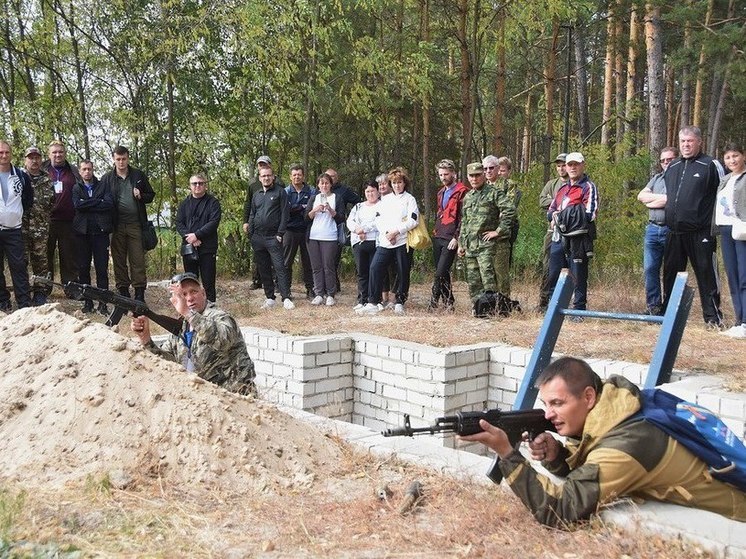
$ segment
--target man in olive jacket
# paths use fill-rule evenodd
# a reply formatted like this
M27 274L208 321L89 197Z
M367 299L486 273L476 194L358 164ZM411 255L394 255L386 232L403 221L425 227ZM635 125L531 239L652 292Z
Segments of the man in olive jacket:
M129 150L123 146L117 146L113 152L114 168L103 176L101 181L111 192L114 198L115 220L111 243L111 251L116 287L121 295L130 297L130 286L134 287L134 298L143 302L147 284L145 252L142 243L142 231L147 223L147 214L146 205L154 200L155 194L146 175L140 170L129 165Z
M736 520L746 521L746 494L735 487L712 478L707 465L669 435L637 414L641 407L639 388L621 376L612 376L604 384L586 362L570 357L563 357L550 364L538 378L539 396L546 408L545 416L554 426L558 434L568 438L565 447L549 433L542 433L530 443L532 458L540 461L547 470L566 479L559 486L532 468L529 462L511 445L504 431L482 420L479 424L485 431L462 439L481 442L497 453L501 459L496 465L514 492L542 524L563 528L574 522L587 519L603 505L623 496L662 501L708 510Z

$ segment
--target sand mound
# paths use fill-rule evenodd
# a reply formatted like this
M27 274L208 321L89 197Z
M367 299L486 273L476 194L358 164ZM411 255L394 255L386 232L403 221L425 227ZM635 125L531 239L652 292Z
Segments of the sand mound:
M146 476L158 476L176 483L198 483L240 490L269 490L273 488L311 485L319 469L339 459L339 446L320 433L262 401L233 394L185 372L181 366L160 359L132 341L99 324L64 314L54 305L19 310L0 319L0 337L3 357L0 366L0 473L9 480L57 485L89 476L111 476L115 485L124 487Z

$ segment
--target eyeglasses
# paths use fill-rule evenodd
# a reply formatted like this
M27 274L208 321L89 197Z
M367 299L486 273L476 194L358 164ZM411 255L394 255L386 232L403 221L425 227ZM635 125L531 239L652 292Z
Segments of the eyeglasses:
M190 182L190 185L193 186L203 186L207 184L207 182L205 181L197 181L193 182Z
M493 170L497 168L494 166L485 166L484 169L487 170Z

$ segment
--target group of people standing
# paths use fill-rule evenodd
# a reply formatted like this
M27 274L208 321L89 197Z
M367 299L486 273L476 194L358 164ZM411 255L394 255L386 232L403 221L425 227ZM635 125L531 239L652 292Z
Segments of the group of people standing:
M42 161L42 152L35 146L29 146L24 152L24 168L12 166L12 149L9 143L0 140L0 184L3 203L0 207L0 249L9 266L17 307L21 308L46 303L50 288L38 285L30 286L27 265L29 261L34 275L54 277L56 254L62 283L74 281L91 284L90 268L93 261L98 288L109 289L108 263L110 247L114 268L115 283L120 294L130 296L130 287L134 288L134 297L143 301L147 283L142 230L147 224L146 205L154 199L155 194L145 174L129 164L129 150L122 145L113 150L113 167L100 180L95 176L93 162L84 159L77 167L68 161L65 144L56 139L49 144L46 161ZM4 276L0 273L0 310L9 311L12 307ZM94 312L93 301L85 299L82 312ZM107 306L101 302L97 311L108 315Z
M654 315L662 315L669 300L677 273L684 270L690 262L697 282L704 320L708 328L733 338L746 339L746 161L742 145L727 143L723 150L724 161L729 173L725 174L719 161L702 152L702 134L698 127L686 126L679 131L679 147L664 147L660 154L661 172L655 175L637 197L649 210L649 222L646 228L644 244L644 268L647 312ZM734 310L734 326L727 330L723 321L716 253L718 235L721 241L721 250Z

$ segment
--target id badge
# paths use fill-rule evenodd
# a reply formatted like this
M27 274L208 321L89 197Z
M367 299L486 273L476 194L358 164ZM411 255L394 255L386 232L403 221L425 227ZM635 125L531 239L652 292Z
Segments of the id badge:
M55 194L61 194L63 191L63 185L62 181L55 181L54 184L54 190Z

